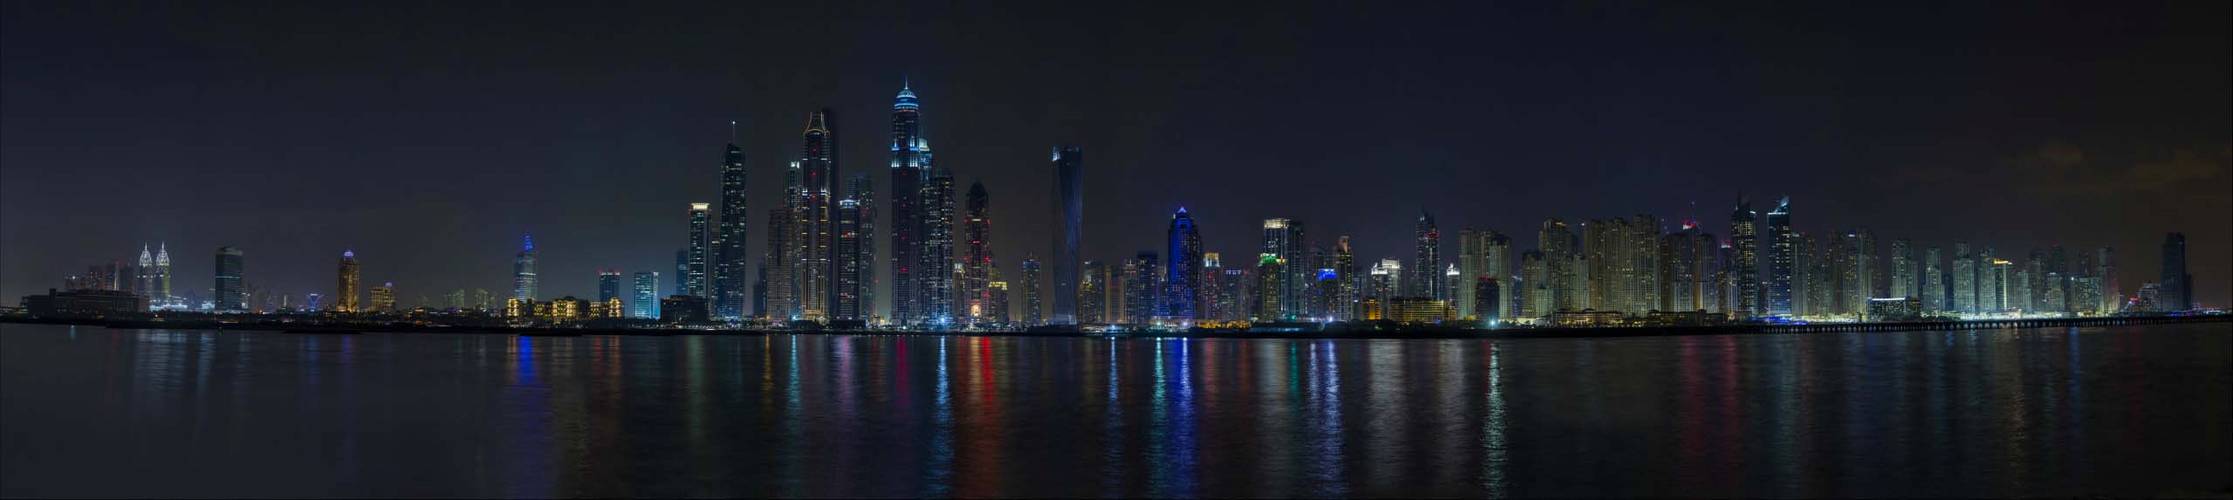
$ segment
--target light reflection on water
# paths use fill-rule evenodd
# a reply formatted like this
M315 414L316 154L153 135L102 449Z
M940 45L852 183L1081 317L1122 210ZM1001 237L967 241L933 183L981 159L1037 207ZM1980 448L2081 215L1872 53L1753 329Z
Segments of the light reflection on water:
M535 337L374 334L354 336L84 328L1 324L0 495L317 496L947 496L1979 496L2221 494L2230 488L2233 344L2221 324L2093 329L1604 339L1402 340L1115 339L927 336Z

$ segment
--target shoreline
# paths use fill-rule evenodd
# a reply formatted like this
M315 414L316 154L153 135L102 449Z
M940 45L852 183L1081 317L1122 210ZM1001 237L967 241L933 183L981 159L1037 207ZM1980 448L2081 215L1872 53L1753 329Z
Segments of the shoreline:
M2179 316L2140 316L1913 322L1793 324L1745 324L1663 327L1565 327L1474 329L1438 327L1398 327L1391 329L1332 329L1309 331L1256 332L1232 330L1202 330L1183 332L1089 332L1070 329L1003 331L859 330L785 330L732 328L550 327L423 325L404 323L352 323L320 324L267 321L227 322L208 319L128 319L3 317L0 323L96 326L113 329L159 329L245 331L306 335L401 334L454 334L561 337L607 335L652 336L723 335L920 335L1107 338L1418 339L1573 338L1603 338L1720 335L1764 335L1822 333L2043 328L2233 322L2233 314Z

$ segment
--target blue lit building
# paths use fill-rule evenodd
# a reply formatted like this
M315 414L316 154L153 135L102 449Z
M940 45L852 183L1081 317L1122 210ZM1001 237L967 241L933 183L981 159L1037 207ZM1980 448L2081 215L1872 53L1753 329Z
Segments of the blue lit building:
M1197 302L1201 288L1203 253L1202 241L1194 221L1182 206L1170 219L1167 237L1167 261L1161 317L1172 323L1187 323L1199 318Z

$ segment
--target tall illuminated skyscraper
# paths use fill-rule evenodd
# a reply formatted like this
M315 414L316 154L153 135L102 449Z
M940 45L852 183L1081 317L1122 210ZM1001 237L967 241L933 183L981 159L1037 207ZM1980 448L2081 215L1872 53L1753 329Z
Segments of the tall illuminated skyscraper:
M1780 199L1776 207L1766 214L1767 235L1769 248L1768 253L1768 275L1766 280L1765 301L1766 313L1772 315L1790 315L1796 312L1794 305L1794 280L1797 273L1799 236L1791 227L1790 199L1786 196Z
M788 321L798 316L796 278L792 270L797 268L795 240L798 234L792 230L795 219L795 211L790 200L796 196L787 196L784 206L770 208L767 217L766 248L761 265L766 268L761 280L765 289L765 312L768 318L778 321ZM787 178L787 186L796 188L795 175Z
M834 252L836 256L831 320L865 320L870 314L864 310L863 303L867 287L866 274L869 270L861 248L865 238L860 230L863 207L859 200L848 198L837 201L837 209Z
M1921 298L1919 275L1911 242L1904 238L1897 238L1890 243L1890 272L1887 297L1904 298Z
M630 317L641 319L654 319L659 317L659 273L654 271L639 271L634 274L633 281L633 294L630 306Z
M1306 255L1302 223L1290 219L1274 218L1264 220L1261 255L1270 257L1259 259L1259 294L1272 299L1261 303L1255 316L1260 321L1291 320L1303 316L1303 289L1307 274L1296 269L1313 269L1305 259ZM1267 263L1272 268L1276 268L1276 272L1267 272Z
M1054 147L1051 161L1054 172L1055 185L1053 190L1054 212L1058 216L1050 232L1053 236L1051 253L1053 258L1052 291L1054 302L1048 323L1060 325L1085 323L1080 314L1078 299L1082 294L1078 289L1081 270L1081 246L1084 204L1083 197L1082 149L1074 144Z
M1371 297L1385 308L1397 298L1403 298L1405 275L1401 261L1396 259L1383 259L1368 270L1367 289Z
M1039 326L1045 323L1044 318L1041 279L1041 265L1038 260L1027 256L1020 264L1021 278L1020 283L1024 304L1024 310L1021 318L1022 326L1029 327Z
M339 275L336 306L336 311L346 313L353 313L361 311L358 297L358 290L360 281L359 264L353 251L343 252L339 264Z
M1121 272L1123 315L1121 323L1144 324L1152 321L1160 306L1158 293L1161 286L1160 272L1162 268L1158 263L1158 254L1151 250L1137 252L1130 260L1124 262Z
M1334 299L1330 305L1330 315L1333 319L1344 321L1354 319L1359 298L1358 289L1359 274L1350 238L1347 234L1337 237L1333 260L1333 268L1336 273ZM1235 280L1236 285L1243 282Z
M921 127L919 100L906 82L895 98L891 119L890 170L892 281L893 321L900 324L918 324L928 315L924 309L921 280L928 275L943 273L945 269L921 269L921 255L926 235L924 202L921 191L932 167L932 155Z
M1500 283L1509 282L1511 276L1510 261L1510 238L1492 230L1465 229L1461 231L1459 268L1466 283L1472 284L1482 277L1493 278ZM1479 287L1467 286L1462 288L1459 300L1462 317L1510 317L1510 300L1483 302L1473 295ZM1495 308L1486 312L1474 308L1481 304L1487 304Z
M1759 268L1758 256L1759 246L1756 223L1759 219L1758 213L1752 210L1748 199L1740 196L1731 216L1731 267L1726 271L1736 297L1728 302L1731 306L1731 317L1740 318L1761 314L1763 310L1764 295L1761 281L1758 276Z
M370 310L377 312L396 312L397 305L395 289L393 282L386 282L370 289Z
M1405 295L1445 300L1451 299L1444 296L1443 260L1441 256L1441 240L1438 227L1432 215L1422 208L1415 224L1414 233L1414 256L1411 269L1411 275L1406 281Z
M806 128L802 133L802 148L796 168L800 186L794 207L797 211L794 230L798 238L794 243L798 252L795 269L797 296L801 318L816 321L827 319L832 298L834 245L833 198L835 190L835 177L839 168L837 135L831 125L835 119L831 110L824 108L810 114Z
M720 178L719 222L715 237L713 292L714 313L717 317L731 319L740 318L744 315L748 296L749 251L746 245L750 220L747 204L745 156L738 145L731 143L726 146Z
M688 244L688 273L684 278L687 284L687 295L705 297L709 294L708 281L709 277L708 268L712 239L710 224L710 203L690 203L687 214L689 227Z
M1920 266L1922 274L1919 280L1919 292L1924 313L1935 313L1948 310L1945 274L1942 265L1941 249L1935 245L1924 250Z
M857 172L849 176L848 197L856 201L855 226L857 235L857 247L852 251L860 269L857 311L857 319L866 320L877 316L880 281L876 227L877 211L872 178L867 172Z
M1530 280L1548 293L1549 309L1537 312L1545 316L1560 310L1578 310L1581 303L1585 301L1573 286L1577 272L1572 266L1576 261L1575 236L1566 223L1556 218L1550 218L1543 223L1539 235L1538 247L1546 267L1546 282Z
M598 270L598 297L597 302L602 303L622 298L621 272L617 270Z
M1625 271L1630 279L1627 284L1629 304L1624 308L1632 314L1644 315L1660 307L1661 278L1659 258L1660 218L1647 214L1638 214L1629 219ZM1500 293L1507 288L1499 283Z
M956 262L954 230L956 221L954 176L950 170L934 167L922 191L924 214L923 244L918 266L923 271L918 279L920 284L919 301L928 322L938 324L952 324L960 311L956 306Z
M245 312L247 308L247 297L243 286L244 256L241 250L229 246L217 248L215 266L215 310L222 312Z
M533 246L531 235L523 235L523 242L521 250L515 255L513 274L514 278L512 298L528 301L535 300L538 294L538 278L536 268L537 253Z
M1166 272L1164 277L1162 317L1173 323L1187 323L1200 318L1197 302L1200 296L1204 251L1202 241L1194 220L1183 206L1173 214L1168 226L1166 251L1168 255Z
M1112 323L1110 301L1110 285L1111 273L1107 265L1096 261L1084 261L1081 267L1082 271L1078 280L1078 291L1075 299L1077 308L1077 324L1099 324Z
M1951 311L1966 314L1973 314L1980 311L1977 300L1978 294L1976 283L1977 273L1975 266L1976 259L1966 242L1958 242L1953 245L1953 259L1951 263L1951 286L1953 294L1948 303Z
M1628 274L1631 263L1628 247L1632 232L1624 218L1593 219L1583 225L1584 243L1581 250L1587 257L1587 264L1583 307L1604 311L1624 311L1630 304L1628 295L1632 278Z
M967 314L970 324L993 322L989 315L992 310L990 283L996 280L992 275L994 257L990 247L991 224L989 213L989 196L981 181L973 182L966 195L963 235L966 244L961 261L963 275L960 291L963 302L957 306Z

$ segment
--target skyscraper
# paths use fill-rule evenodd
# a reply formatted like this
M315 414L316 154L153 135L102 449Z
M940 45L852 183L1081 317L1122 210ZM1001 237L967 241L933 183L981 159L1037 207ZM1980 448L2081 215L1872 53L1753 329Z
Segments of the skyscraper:
M633 295L630 307L630 317L641 319L655 319L659 317L659 286L658 273L654 271L639 271L634 274Z
M863 207L859 200L847 198L838 201L837 208L834 251L836 256L831 320L865 320L870 314L863 308L867 287L868 261L861 248L866 238L861 230Z
M969 323L993 322L991 316L992 309L990 283L996 279L992 276L994 257L990 247L991 223L989 219L989 196L981 182L973 182L966 195L963 236L966 243L961 264L963 268L963 278L959 288L964 301L958 307L967 312Z
M2102 303L2099 310L2105 314L2112 314L2120 311L2124 303L2121 287L2117 276L2114 256L2115 252L2112 247L2101 247L2096 250L2095 273L2102 281L2100 285Z
M749 285L747 278L749 251L746 245L750 220L747 206L745 157L738 145L731 143L726 146L720 177L719 222L715 238L713 292L714 314L721 318L735 319L744 316Z
M1272 299L1260 305L1256 316L1259 321L1270 321L1294 319L1303 316L1303 277L1295 270L1312 268L1305 259L1304 241L1301 223L1290 219L1275 218L1264 220L1263 227L1262 256L1259 260L1259 294ZM1270 273L1265 272L1267 263L1278 271Z
M1646 314L1660 307L1661 280L1659 258L1660 219L1648 214L1638 214L1631 218L1628 225L1629 234L1627 244L1628 263L1626 269L1630 279L1628 286L1629 300L1626 310L1633 314ZM1505 288L1500 282L1499 289Z
M1163 317L1175 324L1190 324L1191 320L1200 319L1197 302L1200 296L1204 253L1202 241L1194 220L1184 207L1180 207L1171 218L1167 232L1167 267L1164 280Z
M1933 246L1925 249L1920 267L1922 271L1918 293L1921 299L1922 308L1924 313L1936 313L1948 310L1945 276L1944 270L1941 265L1942 259L1940 247Z
M1079 277L1077 296L1074 300L1077 307L1077 324L1100 324L1111 323L1109 299L1109 282L1111 275L1107 265L1096 261L1084 261L1081 266L1082 272Z
M1360 277L1357 271L1353 249L1348 234L1337 237L1334 256L1335 284L1334 299L1329 312L1334 320L1349 320L1354 318L1359 297L1357 283Z
M1022 326L1029 327L1039 326L1045 323L1043 309L1041 279L1041 266L1038 260L1027 256L1021 263L1021 285L1024 303L1024 310L1021 318Z
M359 276L359 264L352 250L343 252L339 264L339 275L337 295L336 311L344 313L354 313L360 311L358 298Z
M1151 250L1143 250L1124 263L1122 270L1122 285L1123 317L1121 323L1133 323L1138 324L1151 322L1156 315L1160 305L1158 301L1161 282L1159 275L1162 268L1157 264L1158 254Z
M879 263L876 239L876 209L872 177L864 172L857 172L849 176L848 197L856 201L855 228L857 235L856 247L853 251L860 270L857 311L857 319L866 320L877 316L877 300L880 283L878 267Z
M514 281L513 298L525 301L535 300L538 294L538 278L536 270L537 253L532 244L532 239L531 235L523 235L522 249L515 255L514 264ZM352 298L349 303L354 304Z
M1976 279L1975 258L1966 242L1956 242L1953 246L1953 260L1951 264L1951 286L1953 294L1948 303L1951 311L1963 314L1973 314L1980 311L1977 299L1978 295Z
M598 302L603 303L620 299L622 295L621 286L621 272L617 270L599 270L598 275Z
M795 244L798 235L793 230L795 219L795 212L792 201L796 196L787 196L784 206L770 208L768 215L767 247L761 265L767 269L761 278L765 291L765 312L768 318L780 322L786 322L798 317L797 290L793 270L797 268ZM796 187L795 176L788 176L787 186Z
M824 108L811 113L802 136L802 149L794 169L800 184L794 204L795 218L793 230L795 234L796 266L793 270L800 316L804 319L818 321L828 319L833 294L834 250L833 194L835 190L835 176L839 170L837 136L831 124L835 121L831 110Z
M907 83L903 81L903 86L895 98L891 123L890 163L891 177L890 192L891 204L893 321L900 324L920 323L927 315L923 303L921 278L926 274L945 273L945 269L920 269L925 235L925 214L922 190L932 165L932 154L921 129L919 101Z
M1432 215L1422 208L1415 224L1414 239L1414 257L1412 267L1413 274L1407 282L1409 289L1403 293L1410 296L1447 300L1442 273L1444 268L1440 251L1440 233Z
M1890 281L1885 296L1895 298L1915 298L1920 297L1919 271L1915 262L1910 240L1903 238L1892 240L1890 247Z
M712 235L710 231L710 203L690 203L688 213L689 232L688 239L688 273L685 278L687 285L687 295L705 297L709 295L708 280L709 276L708 267Z
M2192 275L2187 272L2186 257L2186 238L2182 232L2171 232L2166 234L2162 247L2162 258L2158 289L2158 304L2160 310L2171 311L2186 311L2194 309L2192 294Z
M241 250L229 246L217 248L215 264L215 310L222 312L243 312L247 311L246 296L243 286L244 255Z
M950 325L961 311L956 306L956 261L954 232L956 219L955 180L952 171L934 166L922 190L924 222L923 244L917 268L921 270L918 280L921 285L919 301L927 322Z
M1383 259L1368 270L1367 289L1370 297L1385 307L1396 299L1403 297L1403 283L1405 275L1401 261L1394 259Z
M1063 145L1053 149L1051 162L1055 171L1054 212L1059 215L1051 229L1054 261L1053 286L1054 305L1050 315L1050 324L1076 324L1084 322L1080 315L1078 299L1082 295L1078 288L1081 260L1080 250L1084 207L1083 194L1082 149L1074 145Z
M676 250L674 260L674 287L671 295L688 295L688 282L683 278L689 274L689 249L686 245Z
M1728 269L1729 280L1734 282L1735 300L1728 301L1734 309L1730 314L1738 319L1762 313L1764 295L1758 275L1759 264L1757 254L1759 247L1756 224L1760 216L1750 208L1749 200L1740 197L1731 217L1732 268Z
M1587 277L1584 290L1584 306L1601 311L1624 311L1631 303L1628 294L1632 277L1627 274L1632 264L1627 247L1632 234L1626 220L1621 218L1589 220L1583 227L1584 244L1582 250L1587 256Z
M1866 229L1856 229L1847 232L1843 241L1848 258L1848 266L1842 278L1850 281L1840 288L1845 294L1845 313L1851 315L1865 314L1869 298L1878 296L1875 276L1878 271L1876 259L1875 242L1872 234Z
M382 285L374 287L370 290L370 310L377 312L395 312L397 304L394 283L385 281Z
M1579 297L1580 291L1572 288L1577 271L1571 267L1575 261L1574 235L1565 222L1556 218L1550 218L1543 223L1539 235L1538 247L1546 267L1546 281L1532 281L1548 294L1548 309L1536 311L1544 317L1559 310L1579 309L1578 305L1585 300Z
M1497 304L1507 301L1500 300L1499 279L1484 275L1474 277L1471 296L1474 303L1470 309L1480 312L1476 317L1481 325L1488 326L1496 325L1500 320L1498 310L1502 308Z
M1798 268L1800 236L1791 228L1790 201L1787 196L1780 199L1776 207L1765 215L1769 245L1767 287L1765 291L1767 313L1773 315L1790 315L1796 312L1794 305L1794 281Z
M1521 283L1526 287L1519 300L1519 316L1534 321L1541 321L1549 316L1555 306L1555 298L1550 285L1550 268L1545 253L1539 250L1531 250L1520 253Z

